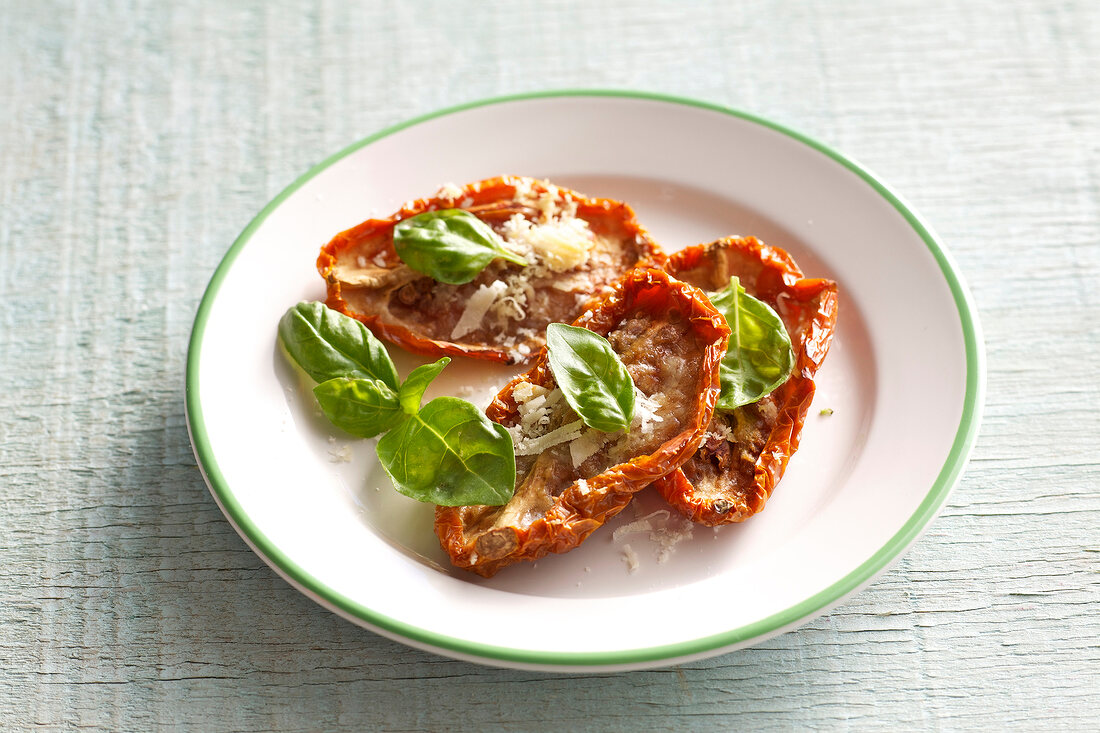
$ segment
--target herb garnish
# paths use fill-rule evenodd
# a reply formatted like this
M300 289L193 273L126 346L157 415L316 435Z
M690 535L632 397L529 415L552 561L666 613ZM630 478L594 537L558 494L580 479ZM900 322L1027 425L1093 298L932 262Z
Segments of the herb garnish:
M336 426L362 438L382 434L377 447L378 459L399 492L420 501L452 506L479 504L498 505L506 503L513 495L516 469L512 438L504 427L491 421L472 404L453 397L438 397L421 408L420 403L427 386L450 362L449 357L417 368L400 384L395 367L385 348L364 325L319 303L301 303L288 310L279 323L279 338L290 357L311 377L322 382L313 389L323 412Z
M754 403L773 391L787 380L794 366L794 357L789 336L781 319L767 304L747 294L737 278L733 277L728 287L710 297L711 302L724 317L731 330L728 348L720 366L721 393L716 405L716 410L731 411L743 405Z
M605 338L587 329L552 322L547 328L546 336L549 364L555 379L567 402L588 427L605 432L614 432L628 429L633 418L635 402L635 388L629 372Z
M406 265L443 283L460 284L470 282L494 259L501 258L518 265L526 266L526 259L504 248L499 236L485 223L469 212L461 209L445 209L426 212L398 222L394 228L393 241L397 254Z

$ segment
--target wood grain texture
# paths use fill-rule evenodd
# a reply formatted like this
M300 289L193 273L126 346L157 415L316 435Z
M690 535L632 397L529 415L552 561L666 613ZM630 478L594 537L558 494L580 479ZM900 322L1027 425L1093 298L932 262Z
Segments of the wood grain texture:
M1093 729L1100 727L1100 385L1100 5L1088 2L949 2L833 3L513 2L507 11L474 2L24 3L0 2L0 492L6 508L0 527L0 719L4 728L259 730L522 730L896 729ZM483 668L408 649L344 622L293 591L245 547L207 493L191 452L183 416L183 371L191 319L212 270L251 216L306 167L344 145L389 124L446 105L512 91L581 86L634 88L678 93L755 111L835 144L893 183L942 235L968 279L982 316L989 361L987 414L971 465L939 520L895 568L844 606L800 629L747 650L676 668L617 675L558 676Z

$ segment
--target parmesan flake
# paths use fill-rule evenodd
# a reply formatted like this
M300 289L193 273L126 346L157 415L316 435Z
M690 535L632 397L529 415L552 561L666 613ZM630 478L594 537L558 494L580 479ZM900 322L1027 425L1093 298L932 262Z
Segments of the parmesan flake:
M682 541L692 539L693 535L693 524L689 521L681 518L681 526L677 528L667 526L657 529L649 538L659 546L655 550L658 564L664 564L674 551L675 546Z
M521 382L513 389L513 398L519 403L525 403L537 396L544 395L550 392L547 388L528 382Z
M635 387L635 420L640 421L640 428L643 433L647 433L651 431L653 422L663 422L663 418L657 412L663 406L655 399L646 395Z
M631 522L616 529L613 533L613 540L617 542L623 537L627 535L642 532L650 532L654 530L654 526L650 520L658 517L667 522L670 515L670 511L662 509L653 512L646 516Z
M613 540L617 542L623 537L628 535L648 532L648 538L655 546L654 552L658 564L664 564L672 554L676 545L693 537L693 524L688 520L679 518L679 526L673 526L673 520L669 511L661 509L653 512L643 517L618 528L613 532ZM624 549L630 545L623 545Z
M578 467L601 448L604 443L604 434L596 430L586 430L575 440L570 445L570 454L574 467Z
M712 437L718 438L730 442L737 442L733 432L727 423L719 419L713 419L704 438L704 439Z
M595 244L594 237L586 221L575 217L551 219L543 223L535 224L517 212L504 225L503 230L507 242L520 251L529 251L533 253L555 272L561 272L579 267L587 261L589 252Z
M496 300L507 289L507 285L501 280L497 280L489 285L482 284L468 299L464 310L454 327L451 334L452 339L463 337L478 328L485 315Z
M559 444L571 441L579 436L584 422L576 419L576 421L563 425L552 431L543 435L529 438L521 436L516 440L516 432L512 432L515 444L515 454L519 456L540 454L547 449ZM512 428L510 432L516 429Z
M463 196L464 190L453 182L447 182L440 187L436 194L436 198L447 201L453 201Z
M638 556L629 544L624 544L621 549L622 559L626 564L629 572L632 573L636 572L639 566Z

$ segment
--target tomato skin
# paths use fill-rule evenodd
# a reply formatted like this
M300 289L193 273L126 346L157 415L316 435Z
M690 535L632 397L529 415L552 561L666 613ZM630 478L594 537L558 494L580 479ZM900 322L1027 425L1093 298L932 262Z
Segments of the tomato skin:
M606 337L628 314L643 311L659 322L671 311L683 314L701 349L700 366L689 420L678 433L648 453L611 467L584 482L574 482L556 497L548 511L525 527L508 526L481 533L476 526L477 518L484 515L484 507L436 507L435 531L454 565L488 577L509 564L537 559L551 553L564 553L578 546L584 539L627 506L636 492L669 473L695 453L708 426L719 391L718 367L728 342L729 330L724 320L701 291L653 268L639 268L628 273L617 285L613 294L573 322ZM485 412L492 421L507 425L518 422L518 406L512 393L522 381L548 388L555 385L544 350L530 370L506 385Z
M791 377L766 399L776 408L764 418L751 406L739 408L740 418L755 420L758 433L766 437L758 451L756 446L730 440L727 453L740 457L746 449L753 462L751 473L743 477L730 468L721 469L724 474L704 491L688 477L714 473L702 464L709 459L703 449L655 485L666 501L692 521L709 526L740 522L761 511L798 447L802 429L815 392L813 377L827 354L835 329L838 311L838 290L835 282L824 279L806 279L789 254L752 237L728 238L683 249L670 257L665 267L671 274L711 293L726 286L731 276L737 276L747 292L775 309L788 329L797 360Z
M517 187L523 187L537 194L548 191L543 182L512 176L502 176L466 184L455 198L430 197L408 202L399 211L384 219L369 219L337 235L321 249L315 265L327 286L326 305L363 322L379 337L412 352L428 356L459 356L511 364L531 363L541 346L545 323L536 329L539 335L529 341L527 353L490 341L458 343L443 335L430 336L430 328L439 322L455 320L462 310L462 303L455 303L441 312L426 305L418 323L390 310L389 305L403 294L396 291L399 285L416 285L408 292L421 298L437 284L426 276L417 276L414 283L402 282L378 287L378 292L369 294L369 307L352 303L370 289L341 282L337 277L338 263L351 259L368 262L393 273L403 266L393 244L393 230L398 222L428 211L451 208L464 208L488 223L501 223L519 208ZM610 236L617 240L628 259L638 266L661 266L667 257L636 219L633 210L627 204L607 199L592 198L558 187L557 192L563 199L576 203L578 218L585 220L593 232ZM554 321L569 322L591 305L592 301L579 306L570 304L554 314ZM615 275L616 279L631 267L625 267ZM604 288L612 282L602 282Z

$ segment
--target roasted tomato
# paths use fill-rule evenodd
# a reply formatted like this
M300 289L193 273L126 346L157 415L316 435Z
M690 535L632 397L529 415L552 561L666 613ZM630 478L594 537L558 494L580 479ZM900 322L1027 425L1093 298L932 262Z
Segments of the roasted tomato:
M327 305L361 321L381 337L419 354L463 356L509 363L528 363L545 343L545 327L552 322L569 322L611 291L612 284L638 264L661 265L666 257L636 221L631 207L608 199L591 199L545 182L509 176L469 184L462 188L447 186L432 198L413 201L387 219L371 219L335 236L321 251L316 265L327 283ZM529 261L526 267L497 258L470 283L455 285L441 283L402 264L393 245L393 227L400 221L431 210L463 208L490 225L510 249Z
M629 371L637 391L634 420L628 432L609 434L585 428L557 388L544 351L531 369L506 385L486 411L489 417L512 431L517 453L517 481L514 497L504 506L437 507L435 530L454 564L487 577L506 565L572 549L627 505L635 492L675 469L699 448L719 393L718 367L727 345L729 329L703 293L655 269L635 269L617 284L612 294L574 323L606 337Z
M837 318L838 298L836 282L823 279L803 279L801 270L786 252L751 238L728 238L682 250L671 256L665 268L677 278L712 293L728 286L731 276L737 276L748 293L770 305L780 316L789 332L796 359L790 379L765 398L729 413L715 412L700 449L685 464L655 484L665 499L689 519L710 526L743 521L762 509L799 444L800 433L815 391L813 377L828 351Z

